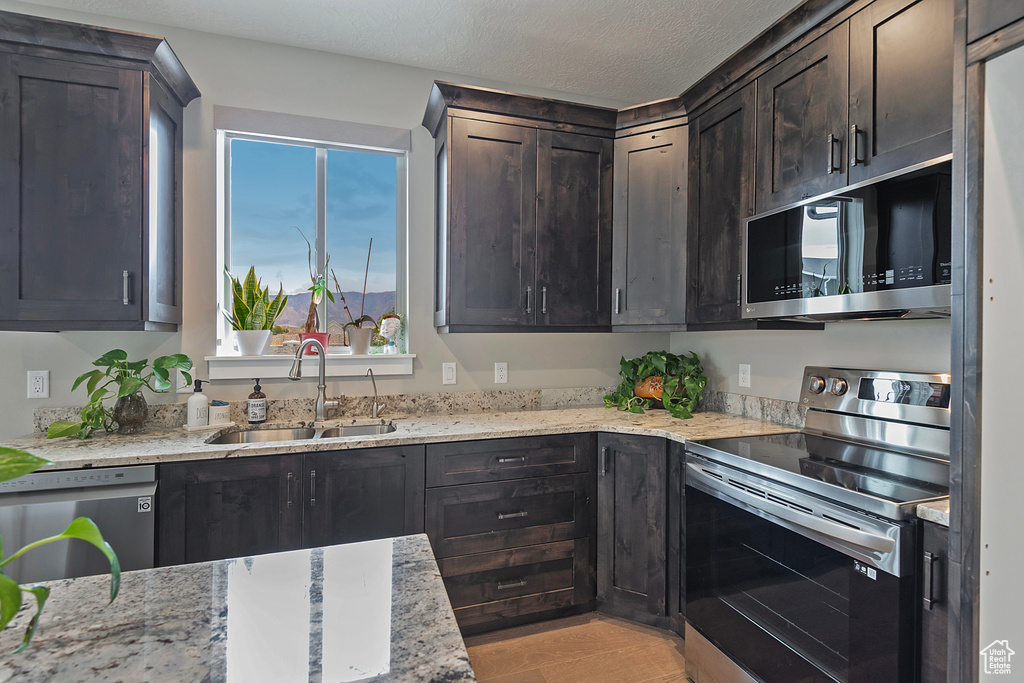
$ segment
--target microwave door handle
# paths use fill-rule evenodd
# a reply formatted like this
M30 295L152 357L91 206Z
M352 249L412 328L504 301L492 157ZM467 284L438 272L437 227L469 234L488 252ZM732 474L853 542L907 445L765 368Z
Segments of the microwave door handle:
M769 515L854 546L886 554L895 551L895 539L866 532L814 516L795 511L785 506L753 495L709 476L699 467L687 462L687 477L689 481L698 481L703 484L703 488L717 491L750 507L755 508Z

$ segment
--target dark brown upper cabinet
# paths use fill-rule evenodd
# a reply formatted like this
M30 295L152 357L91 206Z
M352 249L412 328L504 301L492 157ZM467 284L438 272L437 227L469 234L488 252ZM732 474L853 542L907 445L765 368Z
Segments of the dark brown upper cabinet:
M751 83L698 116L689 126L689 210L687 228L687 324L732 322L740 320L740 252L743 221L753 212L754 176L754 143L755 85Z
M850 18L849 183L853 184L909 168L952 152L953 69L953 4L951 0L877 0Z
M439 82L434 87L422 124L435 136L436 205L435 263L436 267L435 326L446 332L546 331L607 331L610 327L612 180L612 142L616 111Z
M843 24L800 50L757 79L757 166L756 209L757 213L836 190L847 184L843 161L847 127L848 62L849 54L848 26Z
M181 320L181 169L183 108L200 93L165 41L160 38L0 12L0 183L0 243L0 330L176 330Z
M614 193L612 252L612 325L617 326L643 326L652 329L685 324L686 266L687 156L688 142L687 127L682 120L676 119L615 139Z
M967 39L970 43L1018 21L1024 19L1024 4L1005 0L967 0Z

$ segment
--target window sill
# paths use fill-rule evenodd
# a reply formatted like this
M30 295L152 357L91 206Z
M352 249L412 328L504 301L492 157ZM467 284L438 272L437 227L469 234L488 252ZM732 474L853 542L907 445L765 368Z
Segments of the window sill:
M205 356L209 370L209 380L267 378L287 378L294 356L288 355L239 356ZM388 355L383 354L353 355L328 354L326 360L326 374L330 377L364 376L368 368L372 368L376 376L412 375L414 354L404 354ZM319 370L319 359L314 355L303 356L302 368L303 376L314 376Z

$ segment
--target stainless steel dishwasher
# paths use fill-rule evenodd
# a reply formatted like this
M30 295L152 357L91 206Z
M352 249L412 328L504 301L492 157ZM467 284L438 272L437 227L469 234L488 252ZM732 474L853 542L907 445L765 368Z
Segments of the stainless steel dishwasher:
M62 532L73 519L84 516L92 519L117 554L122 571L154 567L154 509L156 485L155 466L131 467L37 472L0 484L0 535L6 555L27 544ZM104 555L89 543L73 539L46 545L31 551L4 568L4 573L21 583L108 573L110 565Z

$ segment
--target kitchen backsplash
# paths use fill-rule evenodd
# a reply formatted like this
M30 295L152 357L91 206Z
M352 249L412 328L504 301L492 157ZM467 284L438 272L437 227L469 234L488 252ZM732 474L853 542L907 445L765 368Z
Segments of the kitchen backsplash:
M538 389L381 395L380 399L386 406L384 417L418 414L448 414L537 410L543 409L599 406L603 404L603 396L614 391L615 387L587 387L580 388ZM797 427L803 426L806 409L795 402L705 390L702 410L732 414ZM268 399L267 422L307 421L314 414L314 398ZM147 425L165 427L184 425L186 416L186 403L150 405ZM354 418L359 419L369 417L372 396L344 396L341 408L328 411L328 419ZM80 407L52 407L37 409L34 413L34 431L43 433L54 420L79 420ZM246 423L246 400L230 401L231 419L238 424Z

